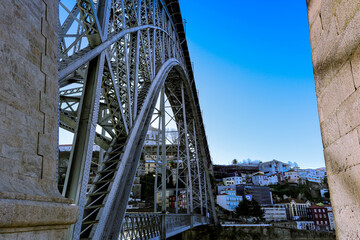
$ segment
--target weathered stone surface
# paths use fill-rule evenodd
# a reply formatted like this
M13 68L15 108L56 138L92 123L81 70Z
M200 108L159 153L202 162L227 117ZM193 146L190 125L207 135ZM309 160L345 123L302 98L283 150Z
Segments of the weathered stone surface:
M312 54L315 82L318 101L319 116L324 148L324 152L329 181L330 192L336 223L336 233L338 239L358 239L360 235L360 195L360 180L359 176L360 164L360 92L358 88L360 84L360 27L360 2L356 0L307 0L310 32L310 37L312 44ZM318 17L321 19L322 29L314 27ZM313 8L318 9L319 1L321 6L318 14Z
M337 7L335 11L335 15L337 19L337 22L340 35L341 34L343 30L347 27L347 25L354 16L360 5L360 2L357 0L343 0L339 3L341 7Z
M318 102L319 114L320 122L324 121L330 114L334 112L337 107L352 93L355 91L354 82L352 78L351 67L348 61L341 69L331 82L318 97Z
M313 48L312 46L312 50L314 54L312 55L313 65L315 71L319 71L321 69L326 69L332 66L333 60L332 62L333 54L338 44L339 38L336 25L336 19L332 19L330 23L327 28L323 28L322 32L311 33L312 35L316 34L315 35L320 36L319 42L324 43L322 42L327 42L328 44L326 45L322 44L318 44ZM313 36L312 38L316 38L317 37Z
M342 60L347 60L355 51L358 47L360 43L360 39L359 37L360 33L360 29L358 27L360 23L360 12L358 9L353 17L354 18L351 18L340 36L342 37L339 41L339 45L337 47L336 51L334 51L333 56L334 60L336 58L338 62Z
M311 49L317 48L316 47L320 39L322 31L322 27L320 15L317 15L314 21L311 25L310 27Z
M67 229L62 228L52 229L48 229L44 228L43 231L33 231L30 233L28 232L35 229L33 228L27 228L26 231L15 233L11 233L11 229L9 229L10 233L4 233L0 234L0 240L39 240L60 239L66 239L66 237Z
M322 0L313 0L311 1L307 0L308 16L309 22L309 26L313 26L312 25L316 18L319 14L321 7Z
M338 126L337 116L336 116L335 112L332 114L326 119L321 123L320 122L321 127L321 131L323 143L324 149L340 137L340 132Z
M302 240L306 239L319 240L331 240L335 239L335 234L333 233L318 231L309 231L293 229L282 227L279 222L279 226L249 227L234 227L204 226L200 226L184 232L182 234L181 239L186 240L201 239L208 240L212 239L231 240L271 240L275 239L288 240Z
M0 215L3 216L0 220L0 224L2 228L19 226L23 227L34 226L59 225L63 225L70 224L76 220L77 216L77 207L73 205L73 206L64 205L63 203L58 203L26 200L0 199Z
M331 200L333 204L334 215L335 217L335 222L337 229L337 234L339 237L339 239L358 239L358 236L360 236L360 227L359 229L360 216L358 213L359 210L358 203L360 195L360 176L359 178L360 165L356 165L347 169L346 171L341 172L338 174L333 174L328 177L329 182L330 186L330 191L337 194L331 194Z
M329 27L329 25L331 21L334 17L336 11L336 7L337 7L340 1L336 0L326 1L328 0L322 0L321 3L320 12L324 29L330 28ZM312 2L315 0L311 0L308 2Z
M58 99L57 64L57 36L58 0L2 0L0 4L0 56L2 63L0 70L1 83L0 88L0 239L64 239L69 225L75 222L78 214L76 206L71 204L71 200L64 199L57 190L56 175L57 143L57 103Z
M342 136L346 134L354 129L358 126L360 125L360 92L358 89L357 91L350 95L342 104L337 112L337 117L339 124L340 135Z
M354 81L356 89L357 88L360 86L360 47L358 47L356 51L354 53L351 59L351 64L353 76Z
M355 130L350 132L346 135L342 137L332 144L326 148L325 147L324 153L326 161L326 165L329 167L326 171L330 174L337 174L340 172L344 171L348 168L356 165L360 163L359 161L360 157L360 146L359 144L357 130Z

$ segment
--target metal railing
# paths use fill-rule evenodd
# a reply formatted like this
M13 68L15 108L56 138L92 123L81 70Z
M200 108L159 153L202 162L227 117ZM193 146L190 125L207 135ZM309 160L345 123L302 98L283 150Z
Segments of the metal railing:
M144 239L161 239L162 234L166 234L166 238L170 237L183 232L191 228L196 226L205 225L209 223L206 217L201 215L181 214L172 214L150 213L126 213L123 224L120 232L119 239L121 240ZM165 233L161 232L162 218L165 223Z

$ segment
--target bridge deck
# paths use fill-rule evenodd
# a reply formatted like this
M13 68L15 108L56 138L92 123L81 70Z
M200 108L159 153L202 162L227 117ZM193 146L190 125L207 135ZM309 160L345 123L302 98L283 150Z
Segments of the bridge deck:
M161 239L162 231L161 232L162 220L165 224L166 238L168 238L188 230L193 227L209 224L208 219L204 216L199 215L181 214L171 214L149 213L127 213L124 220L123 226L120 233L120 240L124 239L128 240L133 239Z

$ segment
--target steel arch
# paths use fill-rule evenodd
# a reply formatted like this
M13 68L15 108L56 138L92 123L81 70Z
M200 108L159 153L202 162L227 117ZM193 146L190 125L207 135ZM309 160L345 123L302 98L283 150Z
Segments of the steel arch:
M204 128L183 27L178 1L144 0L99 0L94 3L92 0L78 0L70 10L65 1L59 1L60 6L68 15L65 20L59 19L59 83L60 89L59 126L74 133L73 144L65 178L60 185L63 195L74 199L80 210L79 219L70 232L74 239L85 238L106 239L115 238L119 233L137 168L146 132L149 126L156 100L162 87L166 85L165 90L170 97L170 91L174 99L169 98L175 108L176 99L182 99L182 113L176 118L184 131L182 145L186 150L187 163L186 167L190 201L190 213L197 209L203 214L209 214L216 221L215 209L210 180L211 161ZM105 151L104 159L99 163L100 167L96 171L92 170L92 151L94 142ZM211 206L203 212L203 204L207 206L208 202ZM91 173L96 175L89 183L89 177Z

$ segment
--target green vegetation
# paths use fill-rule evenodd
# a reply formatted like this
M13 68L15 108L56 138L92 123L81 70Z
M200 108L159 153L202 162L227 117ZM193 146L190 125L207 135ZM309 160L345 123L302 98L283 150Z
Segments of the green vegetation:
M311 193L311 187L307 184L297 184L285 183L281 183L283 184L274 185L270 186L272 190L272 193L276 195L281 198L285 195L292 198L299 198L299 194L303 200L313 200L313 197Z
M241 220L246 220L250 218L255 218L257 222L259 222L263 220L264 214L259 203L254 199L251 200L253 201L250 201L245 198L244 200L240 202L238 206L234 210L236 217L243 219Z
M149 173L145 175L140 177L141 189L141 199L146 201L146 203L150 203L153 204L154 202L154 182L155 178L153 175L153 173ZM160 180L161 182L161 179Z
M155 173L152 172L140 177L141 189L141 199L146 201L146 203L150 203L153 204L154 202L154 193L155 177ZM167 185L166 183L166 188L175 188L176 186L173 182L171 178L168 178ZM157 182L159 187L161 184L161 177L159 174ZM183 183L179 181L179 188L183 188L185 187ZM168 169L167 171L167 175L168 177L171 173Z
M293 198L300 200L306 201L315 202L326 200L327 197L328 199L328 195L325 195L325 199L321 197L320 196L320 189L325 187L321 185L316 183L306 182L305 184L301 184L283 183L276 185L272 185L268 187L270 187L273 194L273 197L276 202L277 198L279 201L283 200L284 195L288 197Z

